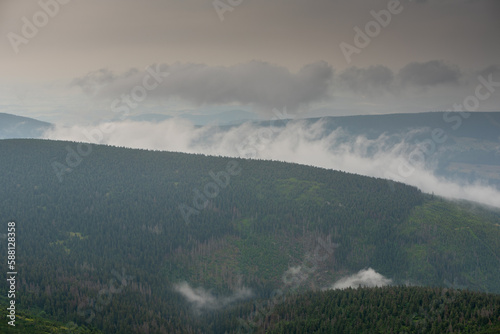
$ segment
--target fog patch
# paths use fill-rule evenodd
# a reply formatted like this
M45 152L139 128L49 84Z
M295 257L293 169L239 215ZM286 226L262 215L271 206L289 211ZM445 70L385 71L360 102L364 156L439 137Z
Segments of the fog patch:
M353 275L342 278L335 282L332 286L326 289L345 289L349 288L370 287L381 287L389 285L392 283L392 280L387 278L382 275L378 273L372 268L367 268L369 269L364 269Z
M182 295L188 303L190 303L197 312L208 310L214 310L222 308L237 301L238 301L250 298L253 294L250 288L243 287L237 288L230 296L216 296L202 287L193 288L188 282L182 282L174 285L174 290Z
M236 126L223 128L213 125L198 127L183 119L169 119L159 123L123 121L91 126L55 127L45 132L43 138L47 139L75 141L143 149L205 154L210 155L282 161L314 166L392 180L415 186L425 192L449 198L464 199L500 207L500 191L491 185L477 182L473 183L458 179L451 180L434 174L434 156L426 156L424 161L411 161L411 153L415 146L412 142L412 136L419 133L418 129L399 136L382 134L376 138L368 138L363 135L354 136L341 128L327 129L324 122L320 120L315 122L301 121L261 125L249 122ZM441 154L439 150L434 154Z

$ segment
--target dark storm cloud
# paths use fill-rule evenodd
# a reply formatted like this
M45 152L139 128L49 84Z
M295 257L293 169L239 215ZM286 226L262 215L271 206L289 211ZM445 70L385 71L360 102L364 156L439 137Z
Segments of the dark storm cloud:
M286 108L291 111L297 111L301 108L315 102L328 98L330 85L333 75L333 69L325 62L317 62L304 66L294 74L284 67L260 61L252 61L245 63L227 67L223 66L210 66L203 64L184 64L178 63L168 66L162 64L162 72L167 73L160 86L147 94L152 98L161 99L177 97L198 105L218 105L235 103L245 105L255 105L257 109L270 111L274 108ZM89 81L106 85L96 94L101 97L114 98L129 92L136 86L142 84L146 72L116 76L105 70L88 74L84 77L73 80L74 84L87 89Z
M388 91L393 83L394 79L394 75L391 69L382 65L378 65L365 68L351 67L346 70L339 75L338 80L341 87L346 88L357 94L368 95L370 96Z
M434 60L422 63L418 62L412 62L402 68L398 74L399 79L403 85L408 85L408 84L422 87L433 86L441 84L458 84L461 74L460 69L455 65L439 60Z

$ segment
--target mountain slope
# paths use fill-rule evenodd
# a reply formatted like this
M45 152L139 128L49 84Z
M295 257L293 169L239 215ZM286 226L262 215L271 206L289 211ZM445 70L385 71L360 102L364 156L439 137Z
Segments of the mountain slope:
M0 139L17 138L38 138L42 135L44 131L48 130L52 125L48 123L40 121L30 118L3 113L0 113Z
M421 285L458 286L499 293L500 211L450 202L424 194L414 187L342 172L278 162L235 159L165 152L158 152L64 142L32 140L1 140L0 145L0 209L2 220L16 222L16 263L23 277L19 282L19 303L21 308L37 307L65 322L72 321L97 327L104 332L139 332L147 327L153 332L194 331L195 317L190 313L221 309L251 298L268 296L285 281L304 279L296 291L327 287L341 278L369 266L398 285L408 282ZM7 282L1 282L0 287L7 290Z
M415 287L386 287L379 288L308 293L300 296L292 297L275 307L266 318L253 323L260 324L256 333L271 333L408 333L495 333L500 329L500 296L453 290Z

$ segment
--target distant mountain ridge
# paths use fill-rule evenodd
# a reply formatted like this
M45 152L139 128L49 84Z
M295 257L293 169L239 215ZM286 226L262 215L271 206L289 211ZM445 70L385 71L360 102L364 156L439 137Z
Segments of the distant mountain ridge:
M44 132L52 127L52 124L31 118L20 116L4 113L0 113L0 139L27 138L40 138Z
M397 114L368 115L329 117L308 119L308 121L315 121L321 119L325 120L330 128L342 127L355 133L374 134L381 134L385 132L391 133L397 131L402 131L410 129L421 128L441 129L453 136L468 137L485 140L496 141L500 140L500 112L473 112L469 113L447 112L424 112L407 114L403 113Z
M254 121L257 116L253 113L241 110L233 110L211 114L184 114L179 116L180 119L185 119L197 126L202 126L214 123L224 125L239 124L250 121ZM131 120L136 121L143 121L157 123L173 118L172 116L160 114L153 113L149 114L142 114L130 117Z
M302 122L309 126L321 121L323 130L321 136L326 137L335 131L340 131L331 146L332 150L343 144L354 145L353 141L359 136L375 142L383 143L385 148L389 150L404 142L406 148L400 153L406 160L412 152L421 153L425 156L425 168L433 171L435 175L454 180L458 179L470 183L483 183L495 186L500 190L500 112L473 112L469 113L449 112L426 112L422 113L346 116L299 119L288 119L274 122L264 121L256 123L261 126L284 127L296 122ZM381 148L375 145L371 151L365 152L368 157L381 152Z
M456 137L468 137L478 139L493 141L500 141L500 111L490 112L466 112L462 113L456 112L436 111L434 112L406 113L378 114L374 115L330 116L307 118L289 118L281 120L271 121L256 121L255 123L262 126L283 126L291 122L299 121L311 124L320 121L324 121L326 129L333 130L341 128L354 135L364 135L371 139L376 138L384 133L392 134L413 129L429 128L434 129L438 128Z
M341 127L353 134L363 134L369 138L376 137L384 133L393 133L410 129L423 128L439 128L455 136L494 141L500 140L500 111L498 112L474 112L461 114L457 112L432 112L342 116L332 116L309 118L297 118L296 120L313 123L321 120L325 122L328 129L333 130ZM37 138L43 131L52 126L52 124L31 118L5 113L0 113L0 139L17 138ZM217 123L223 127L232 127L244 122L251 122L263 126L267 126L272 122L256 120L253 113L240 110L233 110L214 114L200 115L185 114L179 118L187 119L199 127L211 123ZM161 122L172 118L172 116L160 114L143 114L129 117L132 121ZM290 119L273 121L272 126L279 126L295 120Z

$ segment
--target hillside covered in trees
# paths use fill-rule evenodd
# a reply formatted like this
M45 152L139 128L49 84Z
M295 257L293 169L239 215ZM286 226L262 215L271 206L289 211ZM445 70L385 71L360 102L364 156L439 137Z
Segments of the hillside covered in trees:
M222 327L229 329L254 310L253 300L269 300L279 288L289 287L283 293L305 299L275 309L277 319L271 318L272 330L277 333L300 323L302 313L291 319L287 308L297 304L297 311L309 312L307 304L322 304L333 292L316 292L366 268L371 268L395 285L416 285L450 287L500 294L500 211L466 202L452 202L423 193L417 189L403 184L336 171L279 162L236 159L41 140L0 140L0 216L5 236L9 220L16 222L16 262L18 277L16 304L20 310L65 324L70 322L107 333L161 333L206 332L201 328L212 328L215 334ZM441 294L441 290L397 290L358 290L374 300L393 293L397 296L414 293L430 300ZM481 298L490 320L498 316L498 301L494 295ZM464 322L456 313L447 316L457 325ZM239 308L228 321L222 315ZM394 326L412 326L407 324L394 319ZM3 292L9 289L5 279L0 285ZM334 307L321 313L333 317ZM478 316L477 327L483 330L482 318ZM0 243L5 250L7 238L0 238ZM468 315L478 313L473 307ZM318 318L320 329L324 320Z
M311 292L293 297L277 306L260 324L255 330L272 334L313 333L473 333L494 333L500 331L500 296L466 291L417 287L384 287L382 288L366 288L330 291L326 292Z

